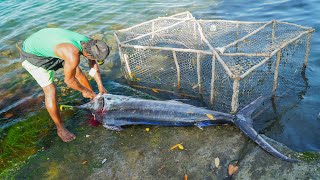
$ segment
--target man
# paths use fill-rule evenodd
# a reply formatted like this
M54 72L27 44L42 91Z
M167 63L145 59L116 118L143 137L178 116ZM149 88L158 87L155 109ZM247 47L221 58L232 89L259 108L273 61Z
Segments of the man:
M22 46L21 57L23 61L22 65L33 77L42 88L45 95L45 104L48 111L57 128L57 134L65 143L75 139L75 135L67 130L64 126L57 106L56 89L53 79L54 71L60 68L64 68L64 81L69 87L81 92L83 97L92 99L96 96L91 87L88 80L79 67L80 55L84 56L88 59L90 70L89 75L93 77L98 85L99 93L104 94L107 92L102 83L98 65L103 64L104 61L109 54L109 47L102 41L90 39L85 36L75 32L58 28L45 28L33 34L24 41Z

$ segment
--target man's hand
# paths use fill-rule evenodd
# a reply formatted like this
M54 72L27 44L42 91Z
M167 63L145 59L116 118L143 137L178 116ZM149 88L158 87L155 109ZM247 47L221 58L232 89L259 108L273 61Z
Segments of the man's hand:
M88 98L93 99L96 95L93 91L89 90L86 90L82 92L82 96L85 98Z
M108 91L102 86L100 87L98 87L100 94L108 94Z
M108 92L104 87L102 83L100 72L97 64L96 61L90 60L89 61L89 66L90 68L95 70L95 72L93 76L93 77L97 83L100 95L101 94L107 94Z

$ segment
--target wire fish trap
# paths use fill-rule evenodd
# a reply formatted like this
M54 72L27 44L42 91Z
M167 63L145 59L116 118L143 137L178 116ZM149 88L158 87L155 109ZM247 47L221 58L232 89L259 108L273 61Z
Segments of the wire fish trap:
M275 95L289 89L294 91L302 86L301 69L307 67L311 36L315 29L286 22L281 22L274 20L267 22L252 22L221 20L196 20L189 11L166 17L161 17L124 29L115 32L115 36L118 43L123 72L129 83L133 86L151 88L167 91L177 92L186 95L200 97L215 109L225 112L235 112L263 94L269 93Z

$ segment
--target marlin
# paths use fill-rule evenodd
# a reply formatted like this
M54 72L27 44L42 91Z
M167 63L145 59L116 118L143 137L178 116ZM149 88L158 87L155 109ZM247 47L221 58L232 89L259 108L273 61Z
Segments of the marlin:
M270 145L263 137L259 135L253 127L253 122L251 116L256 109L268 96L261 96L238 112L236 115L211 110L187 104L180 101L172 100L164 101L156 100L142 99L125 96L108 94L98 95L91 101L82 105L76 107L78 108L90 110L97 120L105 127L112 130L121 130L123 126L136 125L149 125L172 126L196 126L200 128L217 125L231 124L235 124L242 132L256 143L263 149L274 156L289 162L297 162L300 160L293 159L281 153Z

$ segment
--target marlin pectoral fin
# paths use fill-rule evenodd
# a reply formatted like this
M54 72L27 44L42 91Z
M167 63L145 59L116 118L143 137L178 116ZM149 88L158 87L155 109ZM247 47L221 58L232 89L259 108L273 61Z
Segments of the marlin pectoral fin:
M123 130L120 126L116 126L104 124L102 125L107 129L114 131L119 131Z
M202 130L203 130L204 125L200 122L201 123L195 123L195 126Z
M202 130L203 130L203 127L213 126L220 125L233 124L233 121L229 121L225 120L226 121L220 121L209 119L204 119L204 120L196 122L197 123L194 123L195 126Z
M131 121L130 119L118 118L117 119L106 117L108 118L103 119L103 126L108 129L111 130L120 131L124 129L120 128L126 126L130 125L147 124L146 122L140 121Z

